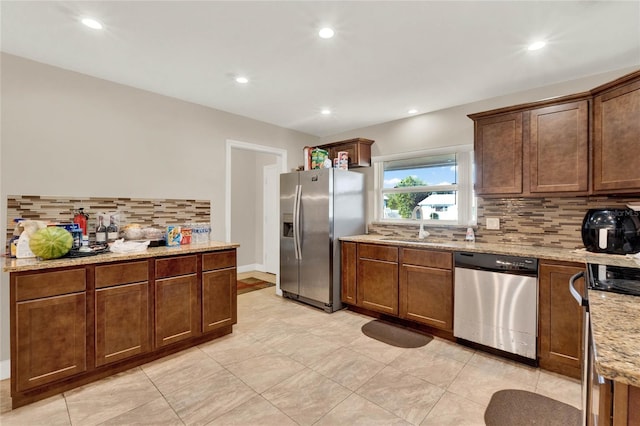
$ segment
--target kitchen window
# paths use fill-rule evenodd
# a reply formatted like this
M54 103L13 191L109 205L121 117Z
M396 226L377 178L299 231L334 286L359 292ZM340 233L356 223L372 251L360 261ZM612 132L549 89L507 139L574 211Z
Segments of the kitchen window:
M376 221L386 222L409 223L422 220L428 224L465 226L476 223L475 202L472 180L472 146L459 146L450 148L390 155L373 158L376 187L375 195L376 211Z

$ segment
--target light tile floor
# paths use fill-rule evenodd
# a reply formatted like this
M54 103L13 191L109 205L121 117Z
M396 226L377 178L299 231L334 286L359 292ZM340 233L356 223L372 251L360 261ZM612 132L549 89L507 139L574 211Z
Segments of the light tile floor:
M331 314L275 296L274 287L244 294L238 297L238 322L232 334L197 347L15 410L9 410L9 380L1 381L0 425L128 425L133 424L168 425L482 425L484 411L494 391L509 388L530 390L579 407L580 401L580 385L578 381L489 355L437 338L422 348L402 350L368 338L359 329L371 318L346 310Z

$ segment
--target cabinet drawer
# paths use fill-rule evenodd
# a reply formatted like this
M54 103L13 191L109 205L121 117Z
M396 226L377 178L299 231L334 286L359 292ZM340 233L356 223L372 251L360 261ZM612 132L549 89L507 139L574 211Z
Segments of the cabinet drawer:
M155 274L156 278L161 278L197 273L197 255L192 255L190 256L186 256L161 259L156 259L156 269Z
M394 262L398 261L398 247L380 245L366 244L358 244L358 257L363 258Z
M421 266L444 269L452 269L452 254L448 252L441 252L437 251L402 248L402 263L404 264Z
M236 250L228 250L212 253L207 253L202 255L203 262L202 267L203 271L236 267Z
M116 285L148 281L148 265L147 261L139 261L137 262L123 263L110 265L98 266L95 269L95 284L96 288L102 288Z
M85 268L53 272L37 273L25 275L19 275L15 277L15 282L16 300L21 301L85 291L86 287L86 277Z

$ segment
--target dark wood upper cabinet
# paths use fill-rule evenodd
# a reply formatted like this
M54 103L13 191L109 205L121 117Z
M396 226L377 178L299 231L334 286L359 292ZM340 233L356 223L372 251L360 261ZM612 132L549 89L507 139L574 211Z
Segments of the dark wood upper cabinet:
M623 78L619 79L616 84L599 89L595 89L593 123L593 187L595 193L640 193L640 71Z
M478 119L475 123L475 157L476 179L476 191L478 195L493 194L522 194L523 131L522 126L522 112Z
M507 196L540 197L551 195L572 195L640 193L640 70L590 91L548 100L507 107L469 115L475 124L474 137L476 178L475 185L476 193L481 196Z
M530 180L529 189L531 193L570 192L588 194L588 118L589 108L587 99L582 101L551 106L535 109L529 112L528 140L529 150Z
M337 157L338 152L343 151L348 153L349 163L349 168L364 167L369 167L371 164L371 146L374 142L373 140L362 138L355 138L322 145L317 148L326 149L329 153L329 158L332 160Z

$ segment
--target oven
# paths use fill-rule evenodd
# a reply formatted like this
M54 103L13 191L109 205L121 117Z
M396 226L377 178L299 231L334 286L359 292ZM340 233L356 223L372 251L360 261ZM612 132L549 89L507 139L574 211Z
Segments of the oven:
M582 379L582 404L583 410L582 425L610 425L613 408L613 385L611 381L599 375L595 368L595 362L597 354L592 332L589 308L588 293L583 298L575 288L574 284L576 280L584 276L586 272L581 272L570 278L569 289L572 295L584 309L584 337ZM640 296L640 268L634 268L595 264L587 264L586 281L589 290L594 290Z

